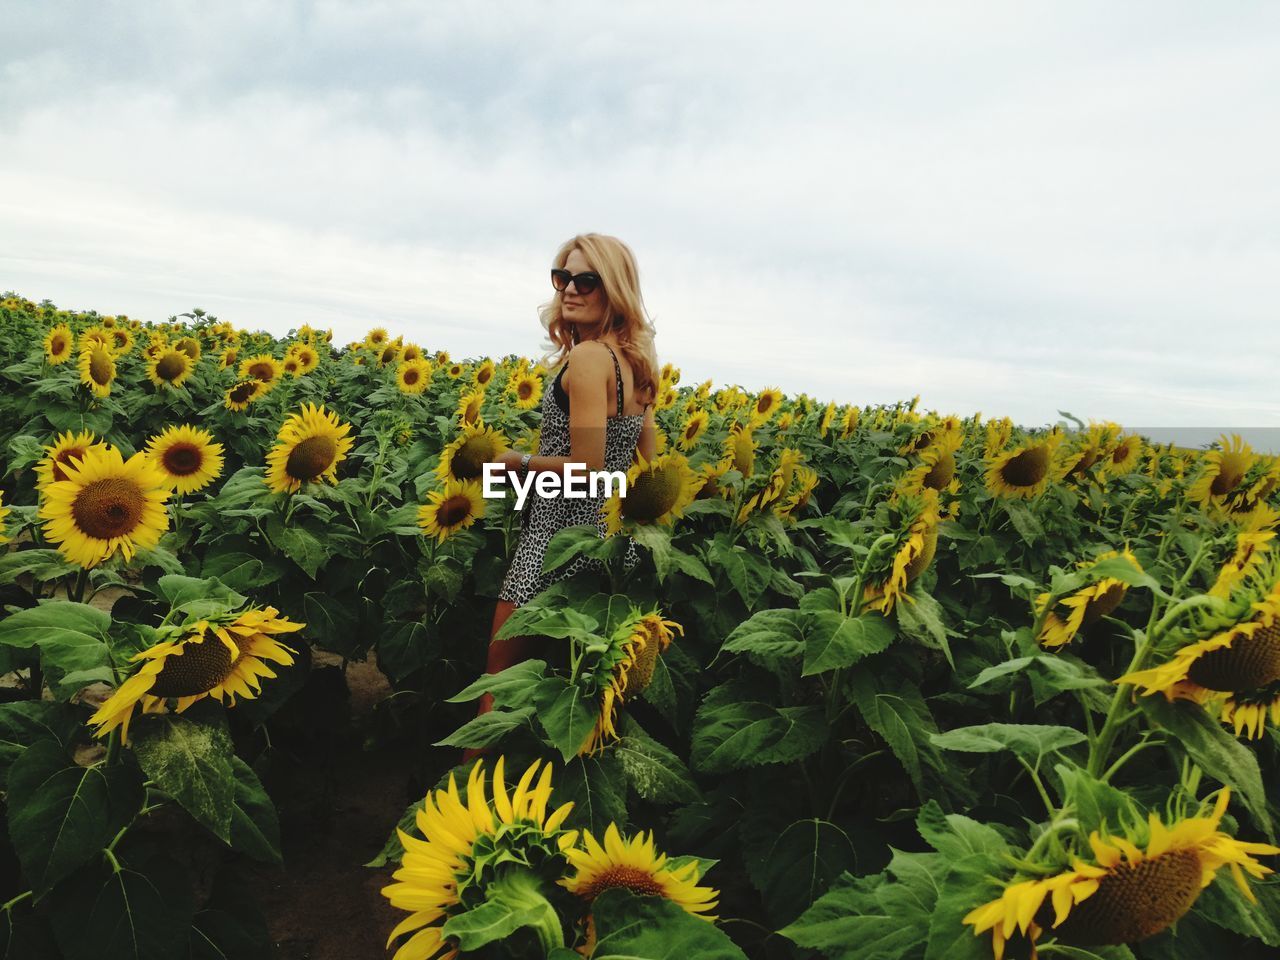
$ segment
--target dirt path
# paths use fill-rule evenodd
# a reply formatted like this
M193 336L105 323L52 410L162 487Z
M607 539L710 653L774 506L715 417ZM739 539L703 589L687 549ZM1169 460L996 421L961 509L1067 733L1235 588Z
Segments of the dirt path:
M406 914L391 907L379 890L391 881L392 867L375 870L361 866L377 854L407 805L407 776L403 759L389 749L365 751L359 738L358 723L391 689L373 661L349 664L346 673L351 721L328 742L327 757L310 769L291 771L287 806L280 810L286 867L262 873L257 893L268 922L274 960L358 960L390 957L384 943L389 932ZM339 660L317 652L314 667L336 673Z

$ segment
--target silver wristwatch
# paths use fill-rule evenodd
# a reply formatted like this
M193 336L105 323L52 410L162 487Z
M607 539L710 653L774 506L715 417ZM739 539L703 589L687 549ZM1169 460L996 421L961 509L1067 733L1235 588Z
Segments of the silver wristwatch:
M522 480L526 478L528 474L528 467L530 460L533 455L531 452L527 452L522 457L520 463L520 476Z

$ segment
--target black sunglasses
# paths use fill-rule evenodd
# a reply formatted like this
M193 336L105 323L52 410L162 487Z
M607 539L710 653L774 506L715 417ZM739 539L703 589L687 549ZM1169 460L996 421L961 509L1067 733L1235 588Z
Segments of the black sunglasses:
M585 272L572 276L568 270L552 268L551 273L552 286L558 291L564 291L572 280L578 293L583 296L590 295L602 282L600 276L594 272Z

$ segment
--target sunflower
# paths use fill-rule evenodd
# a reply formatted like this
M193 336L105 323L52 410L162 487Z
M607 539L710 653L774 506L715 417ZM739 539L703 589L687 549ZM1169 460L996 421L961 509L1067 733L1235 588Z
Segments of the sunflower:
M282 362L270 354L266 353L261 353L241 361L239 368L239 376L243 379L256 379L262 383L264 388L263 393L270 392L280 381L284 374L284 367Z
M856 406L850 405L845 412L841 419L841 438L845 439L849 437L856 431L861 413L861 408Z
M692 450L707 429L709 422L709 414L704 410L697 410L690 415L686 421L677 444L682 451Z
M294 493L301 489L304 483L326 479L332 484L337 484L336 469L354 443L354 438L348 437L352 425L341 423L337 415L309 403L287 418L278 432L276 444L267 455L267 471L264 480L274 493Z
M988 421L985 430L985 438L984 453L986 458L990 459L1004 449L1012 435L1013 423L1007 416L999 420Z
M477 387L486 388L493 378L495 371L495 365L491 359L485 358L476 369L473 375L473 382Z
M650 462L637 452L637 459L627 471L625 497L621 491L616 492L606 501L601 510L608 536L618 533L625 523L641 525L672 525L694 498L700 485L697 477L683 455L674 452L658 455Z
M910 453L918 462L902 475L898 482L899 489L906 491L917 491L924 488L928 488L940 491L947 488L955 476L956 465L955 454L962 446L963 434L958 424L928 431L916 439L923 442L913 444Z
M388 341L375 349L377 354L377 363L379 367L384 367L397 362L400 356L400 345L394 341Z
M369 347L375 349L379 348L389 341L389 336L388 332L385 328L377 327L370 330L365 339L364 344Z
M296 377L301 375L302 371L299 363L296 357L290 354L285 356L284 360L282 361L284 373L291 377Z
M168 487L183 495L201 490L220 475L223 467L223 446L213 441L213 437L208 431L187 425L170 426L149 440L146 451L165 476Z
M6 519L10 512L9 508L3 506L3 491L0 489L0 544L8 543L10 539L5 533Z
M695 481L698 485L698 491L694 498L700 500L718 496L724 499L732 499L733 493L731 489L726 486L721 486L718 482L732 467L732 458L724 458L717 462L709 462L703 465L697 475Z
M424 359L423 351L419 345L412 343L408 343L403 348L401 352L401 361L407 361Z
M1220 441L1221 449L1211 450L1204 455L1202 473L1188 491L1188 499L1207 505L1211 503L1220 505L1235 492L1258 459L1249 444L1243 441L1239 435L1234 434L1229 438L1223 435Z
M836 409L836 405L833 400L827 404L820 419L819 426L819 436L825 438L834 420Z
M731 425L729 434L725 442L723 456L731 460L732 468L736 470L745 478L750 478L754 471L755 455L758 445L752 436L751 428L736 422Z
M763 486L743 503L737 516L736 522L741 525L754 512L762 512L767 508L774 508L787 492L791 484L796 468L803 459L802 453L794 448L783 448L779 454L778 464Z
M70 430L59 436L53 444L44 446L47 455L36 464L37 487L41 489L53 482L69 480L70 476L64 468L76 466L76 461L85 457L91 450L100 452L106 450L109 445L98 441L94 433L86 430L74 435Z
M199 362L202 352L199 340L192 336L184 336L173 343L175 348L187 354L193 363Z
M148 356L146 363L148 377L154 386L173 389L181 386L192 375L195 364L187 353L175 348L165 348L153 355Z
M485 389L478 387L461 395L455 415L460 419L461 426L469 426L482 424L481 411L485 397Z
M680 624L663 618L659 612L642 613L638 608L632 608L631 616L616 629L607 646L591 670L596 675L597 687L601 692L600 709L594 727L578 751L580 756L601 751L607 743L618 738L616 726L618 707L643 692L652 680L659 656L667 650L677 630L683 636L684 630Z
M1103 459L1101 471L1105 476L1120 476L1134 471L1137 467L1143 447L1142 438L1136 435L1129 435L1120 439L1116 445Z
M499 757L494 769L489 797L481 758L470 771L463 799L452 771L446 788L428 793L414 820L424 839L415 838L397 826L397 834L405 850L400 868L393 875L394 882L380 890L393 906L411 914L392 930L386 946L405 934L415 931L398 949L393 960L448 960L459 955L441 933L442 922L461 909L464 896L471 902L483 899L483 886L493 880L498 865L543 863L562 859L560 852L574 843L577 832L560 829L574 805L568 801L548 815L552 767L535 760L510 792L504 778L504 757Z
M396 378L398 387L402 393L413 395L419 395L423 393L429 384L432 372L430 364L424 360L420 358L403 360L398 365Z
M458 363L451 363L446 369L447 376L451 379L457 379L462 376L462 375L465 370L465 365Z
M128 328L120 327L110 330L110 343L116 356L123 356L128 354L132 349L135 343L135 338Z
M266 394L269 390L263 382L255 378L242 379L225 392L225 406L229 409L235 411L241 411Z
M543 388L543 382L541 377L525 372L518 372L512 378L509 388L515 397L515 405L517 409L527 410L537 407L541 399Z
M490 427L479 423L464 426L458 436L442 451L437 469L437 475L441 481L456 480L476 480L482 476L484 463L496 460L509 446L504 435Z
M146 661L142 668L128 679L98 709L88 722L98 728L94 734L100 737L119 727L127 745L129 724L137 706L145 713L163 712L166 700L177 699L176 711L180 713L197 701L210 696L233 707L237 696L253 700L261 693L260 678L277 676L266 661L289 666L298 652L275 639L273 635L301 630L306 624L292 622L270 607L248 609L223 622L204 620L182 627L160 628L176 639L165 640L131 657L132 661Z
M117 375L116 363L110 348L97 341L88 341L81 351L79 359L80 382L90 389L94 395L104 398L110 395L111 387Z
M783 397L781 390L771 387L760 392L757 396L751 410L750 423L753 428L761 425L769 421L777 411Z
M1061 440L1061 434L1051 433L1042 439L1031 441L1013 450L988 458L986 477L986 487L993 496L1011 498L1033 499L1047 488L1053 474L1054 453Z
M1280 847L1237 840L1218 829L1229 800L1230 787L1223 787L1209 816L1185 817L1168 827L1153 813L1149 815L1145 851L1127 837L1090 832L1091 863L1076 858L1056 875L1009 884L998 898L970 911L961 922L973 926L975 936L992 930L994 958L1000 960L1015 929L1034 944L1048 927L1066 944L1080 946L1120 945L1141 941L1164 930L1187 913L1221 867L1229 866L1237 885L1248 900L1257 903L1243 873L1259 878L1273 872L1253 856L1280 854Z
M315 348L306 343L296 343L290 349L292 356L297 360L299 372L304 375L314 370L319 365L319 355Z
M900 597L912 601L906 592L910 583L928 568L936 553L938 524L940 519L938 492L927 488L916 494L905 494L882 507L889 527L897 535L889 565L877 571L870 571L863 592L863 605L887 615Z
M1226 599L1239 583L1251 576L1262 562L1266 553L1271 549L1276 532L1271 528L1280 517L1275 511L1263 505L1251 519L1251 523L1237 534L1235 548L1231 557L1225 561L1207 594Z
M71 358L73 343L73 335L69 326L64 323L56 326L49 330L44 340L44 348L47 361L50 365L60 365L66 362Z
M1217 704L1220 721L1231 724L1237 736L1243 733L1254 739L1262 737L1269 714L1273 724L1280 725L1280 558L1274 553L1265 554L1251 577L1231 591L1222 613L1202 614L1189 626L1185 627L1178 638L1182 643L1170 659L1156 667L1125 674L1114 682L1138 686L1144 695L1163 693L1167 700L1186 699L1203 704Z
M1124 581L1109 577L1104 577L1057 600L1054 609L1044 614L1043 625L1037 639L1044 648L1058 648L1070 642L1081 628L1094 623L1114 611L1126 594L1128 586ZM1079 564L1081 568L1121 555L1121 551L1107 551L1092 561L1084 561ZM1035 604L1037 615L1042 614L1051 594L1046 592L1039 595ZM1125 547L1122 555L1138 569L1143 569L1135 556Z
M43 490L39 516L46 521L44 531L46 538L55 544L65 558L86 568L92 568L119 551L128 562L137 548L153 548L169 524L164 504L170 495L164 476L144 452L135 453L126 463L116 448L107 446L102 449L88 449L84 457L59 467L68 479L50 482Z
M113 340L101 326L92 326L84 329L79 335L77 346L81 352L92 346L97 345L113 351Z
M794 520L794 514L808 504L813 491L816 487L819 479L817 471L805 466L797 466L795 475L796 479L788 496L776 509L779 516L785 520Z
M441 543L456 532L472 525L485 514L486 504L480 483L474 480L463 481L451 480L445 483L443 490L428 492L428 503L421 505L417 513L418 523L425 535L435 537Z
M605 832L603 845L587 830L582 833L579 846L568 847L564 853L575 873L559 882L571 892L589 903L607 889L622 887L640 895L657 896L670 900L691 914L707 921L715 920L708 913L718 902L718 891L711 887L699 886L700 864L695 858L678 867L670 863L666 855L656 852L652 834L639 833L630 838L623 838L615 824L610 823Z

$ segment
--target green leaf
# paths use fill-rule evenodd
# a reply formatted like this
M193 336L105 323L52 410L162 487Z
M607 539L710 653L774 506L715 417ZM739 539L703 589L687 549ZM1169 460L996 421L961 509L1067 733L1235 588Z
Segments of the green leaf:
M1038 767L1045 754L1085 742L1086 736L1074 728L1056 725L992 723L954 729L931 737L933 744L943 749L966 752L989 753L1009 750Z
M7 772L12 763L31 745L41 740L49 740L66 747L81 727L80 712L69 705L50 701L19 701L0 705L0 788L4 788Z
M1249 938L1259 940L1271 947L1280 947L1280 884L1251 882L1251 888L1259 903L1247 901L1227 871L1221 871L1195 904L1196 911L1219 926Z
M592 960L745 960L746 956L715 924L694 916L670 900L660 897L641 897L624 888L611 888L599 895L592 903L592 911L597 933L597 944L592 954Z
M212 722L191 720L177 714L147 718L138 722L131 737L133 749L144 772L199 822L225 843L230 843L236 781L231 762L233 748L225 727Z
M198 578L181 575L171 574L161 577L157 582L158 592L177 610L205 601L216 601L219 609L235 610L243 606L247 601L246 597L225 585L214 577Z
M57 549L27 549L14 551L0 556L0 585L5 585L15 582L21 575L30 574L36 582L52 581L79 570L77 565L65 560Z
M494 710L476 717L445 738L436 742L434 746L473 747L486 747L495 745L510 732L526 724L534 714L534 707L528 706L517 709L504 711Z
M1096 779L1083 768L1073 764L1058 764L1054 768L1061 782L1064 801L1073 805L1079 820L1089 829L1118 829L1124 822L1122 816L1133 811L1133 804L1128 794Z
M544 556L542 573L550 572L566 564L579 555L599 556L607 544L606 540L601 537L600 530L595 524L579 524L562 528L553 535L547 545Z
M855 703L865 722L883 738L905 769L919 793L925 793L923 777L926 766L936 770L942 766L937 751L930 738L937 731L933 719L918 690L909 683L878 678L873 670L854 671L850 681L850 689ZM877 689L877 682L887 683L887 689Z
M710 696L699 710L691 745L691 759L695 768L707 773L722 773L768 763L789 762L807 757L820 747L829 732L821 708L816 706L776 707L759 701L739 701L721 702L708 706L712 702Z
M229 843L232 848L256 860L276 864L283 863L280 840L280 832L277 811L252 768L234 753L230 759L233 775L235 779Z
M1143 587L1155 590L1162 589L1159 581L1139 569L1128 559L1122 555L1095 562L1086 572L1092 582L1107 578L1119 580L1130 586Z
M930 918L929 931L924 960L991 960L991 935L975 936L973 927L963 923L963 919L974 907L999 895L999 887L991 882L990 876L1001 872L1002 862L990 856L978 855L950 861L950 868L943 877Z
M549 806L549 810L567 802L573 802L574 806L566 822L566 826L591 830L598 837L602 837L610 823L617 823L621 829L627 823L626 790L620 761L611 750L596 757L578 757L571 761L553 777L553 801Z
M311 592L304 595L303 604L307 635L314 638L317 645L329 651L345 655L356 649L364 639L361 635L359 618L353 609L353 604L322 592Z
M1044 540L1045 536L1045 531L1039 519L1029 506L1016 500L1002 500L1001 502L1015 529L1027 544L1033 545Z
M804 630L808 615L801 610L791 609L766 609L756 613L736 627L725 640L721 647L722 651L730 653L743 653L765 666L772 666L799 657L806 649Z
M520 662L495 674L485 674L452 697L445 699L446 703L468 702L477 699L487 692L493 694L496 705L504 707L521 707L532 703L535 690L546 669L545 661L534 659Z
M954 670L955 663L949 643L941 605L935 597L924 589L918 579L912 582L908 589L908 601L894 605L894 609L899 630L905 635L929 647L942 651Z
M328 558L328 552L324 544L317 536L301 526L294 525L284 527L276 534L275 541L285 555L289 557L314 580L317 574Z
M1007 853L1008 845L998 832L986 825L959 814L945 814L935 800L930 799L921 808L917 817L917 827L923 839L935 850L951 861L957 861L975 854L995 858Z
M42 666L63 673L96 669L110 665L110 650L107 640L112 618L107 613L88 605L63 601L48 601L36 607L19 611L0 620L0 644L21 648L39 647Z
M1258 760L1252 751L1240 742L1202 707L1186 701L1169 702L1160 697L1145 696L1138 699L1139 706L1154 724L1169 731L1173 738L1181 744L1193 761L1216 780L1232 787L1259 825L1270 836L1274 835Z
M618 757L627 780L639 796L650 802L665 804L689 803L701 800L701 793L684 763L666 747L654 740L630 716L624 716L622 735L612 746L612 752Z
M795 920L804 910L825 893L837 877L856 868L857 859L853 843L843 829L832 823L817 819L803 819L790 824L774 840L758 871L761 888L771 916L778 924Z
M284 572L283 566L276 558L256 556L245 552L233 551L209 556L205 559L201 572L205 578L216 578L228 588L238 591L258 589L278 581Z
M846 872L834 882L830 889L796 920L780 930L780 934L803 947L819 950L830 960L899 960L919 956L927 937L933 900L922 898L916 888L906 883L893 882L887 871L871 877L856 877Z
M38 895L47 892L53 885L96 856L123 826L128 824L142 805L144 794L137 772L124 766L81 767L70 762L62 746L50 740L41 740L25 750L10 769L7 787L9 833L28 884Z
M564 945L562 927L556 910L547 899L539 878L528 869L517 868L508 870L487 886L485 902L466 912L449 916L442 928L443 936L458 942L459 949L464 953L476 951L492 943L505 940L518 931L528 927L539 943L542 955Z
M600 715L600 706L598 698L590 696L585 690L561 677L547 677L540 682L534 695L538 719L551 741L566 762L578 754L592 732Z
M806 643L802 676L808 676L849 666L867 656L885 650L894 639L895 633L888 621L878 613L867 613L855 618L848 618L836 611L815 611L805 614Z
M723 540L716 540L709 551L708 558L726 577L748 608L754 607L773 578L773 567L765 558L750 552L740 545L732 545Z
M52 897L55 934L67 960L169 960L184 955L194 911L190 877L177 863L161 855L137 864L122 860L119 872L102 862L58 887Z
M680 572L711 585L715 583L710 573L701 561L675 547L671 541L671 532L667 527L648 525L638 525L634 532L634 540L649 549L652 554L659 582L665 582L672 572Z

